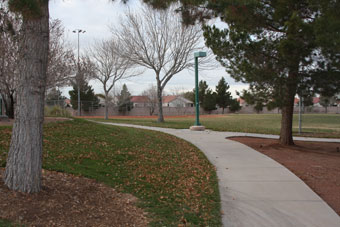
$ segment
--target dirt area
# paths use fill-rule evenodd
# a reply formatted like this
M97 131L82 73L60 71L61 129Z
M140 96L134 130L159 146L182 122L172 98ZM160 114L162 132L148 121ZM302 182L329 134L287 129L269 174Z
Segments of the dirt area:
M0 219L5 219L17 222L26 226L147 226L147 219L142 209L136 207L137 199L131 195L116 192L113 188L100 184L93 180L61 173L47 171L43 171L43 188L41 192L37 194L27 194L10 191L3 183L1 179L0 182ZM0 179L5 169L0 169Z
M61 121L72 120L69 118L61 118L57 117L59 118L51 117L45 117L44 122L44 123L48 123L53 122ZM4 119L0 120L0 126L10 126L14 123L14 119Z
M295 141L295 146L285 146L278 144L278 140L247 137L234 137L229 139L240 142L268 156L286 167L301 179L325 201L334 209L336 213L340 215L340 143L331 143L309 142Z

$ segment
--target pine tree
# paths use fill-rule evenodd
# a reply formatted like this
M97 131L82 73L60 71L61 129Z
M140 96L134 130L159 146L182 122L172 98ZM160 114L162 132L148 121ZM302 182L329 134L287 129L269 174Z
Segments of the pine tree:
M210 113L211 113L212 110L216 110L216 93L214 93L211 89L207 89L204 95L203 103L202 104L202 108Z
M92 110L93 109L97 109L99 105L99 100L97 96L96 96L92 87L85 82L81 87L80 85L80 96L81 106L81 110L86 111ZM69 91L70 98L71 100L72 108L76 110L77 108L78 110L78 86L74 85L73 88L73 90Z
M222 114L224 114L224 109L230 105L231 99L232 99L231 94L228 90L230 88L228 84L223 77L222 77L217 86L216 87L216 102L219 107L222 108Z
M119 96L118 99L118 108L119 112L121 112L125 113L133 108L133 103L131 101L131 95L127 88L126 84L124 84L121 91Z

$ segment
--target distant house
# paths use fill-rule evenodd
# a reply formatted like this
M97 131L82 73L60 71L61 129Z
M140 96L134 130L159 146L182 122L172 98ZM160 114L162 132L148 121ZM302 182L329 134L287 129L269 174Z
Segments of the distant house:
M193 102L183 97L179 96L164 96L162 97L163 101L163 107L193 107ZM146 96L132 96L131 98L131 102L132 102L134 107L150 107L151 104L149 98Z
M313 106L316 107L322 107L322 105L320 103L320 97L313 97Z
M241 107L246 106L246 104L245 100L241 98L237 98L237 100L239 103Z
M133 107L148 107L150 102L148 97L146 96L131 96L130 102L131 101L133 103Z
M294 106L299 106L299 103L300 99L298 98L294 98Z
M163 107L193 107L194 105L195 104L191 101L181 96L163 96Z

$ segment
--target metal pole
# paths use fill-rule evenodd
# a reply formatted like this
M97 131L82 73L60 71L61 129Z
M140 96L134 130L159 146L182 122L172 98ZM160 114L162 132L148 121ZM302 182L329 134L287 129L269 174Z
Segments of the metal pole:
M299 106L299 128L298 132L300 135L302 131L301 130L301 124L302 118L301 114L302 110L301 112L302 102L302 98L300 95Z
M80 74L79 76L80 67L79 62L80 64L80 59L79 55L80 57L79 48L80 50L79 45L79 40L80 32L78 29L77 34L78 32L78 64L77 62L78 68L78 73L77 71L78 75L77 82L78 98L78 116L81 116L81 112L79 111L81 111L80 102L80 86L79 82L80 83L79 79L81 78L79 78Z
M198 83L199 83L198 80L198 57L195 57L195 95L196 111L196 120L195 124L196 126L200 126L199 117L199 98Z

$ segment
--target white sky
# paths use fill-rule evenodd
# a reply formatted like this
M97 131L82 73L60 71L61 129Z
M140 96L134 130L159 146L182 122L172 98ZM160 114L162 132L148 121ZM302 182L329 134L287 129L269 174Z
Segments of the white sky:
M77 34L71 32L76 29L81 29L87 32L80 35L80 49L81 51L92 45L96 39L105 39L109 38L111 34L109 30L108 26L119 22L119 18L123 16L127 6L120 2L119 0L112 3L111 0L50 0L50 12L51 18L61 20L65 28L66 38L74 48L75 52L77 47ZM230 90L235 97L235 90L240 91L249 87L244 84L235 82L225 71L224 67L219 67L213 70L199 72L199 79L207 81L209 86L214 89L221 77L224 77L230 86ZM192 90L194 86L194 72L190 71L183 71L172 78L167 85L165 89L165 93L172 93L176 91L186 90ZM142 76L123 81L116 85L118 89L125 83L132 95L138 95L151 84L155 84L155 78L151 71L146 71ZM138 9L140 5L139 0L129 0L127 5L132 9ZM102 93L102 89L101 84L95 81L90 82L96 93ZM62 93L68 97L68 91L72 88L65 88Z

